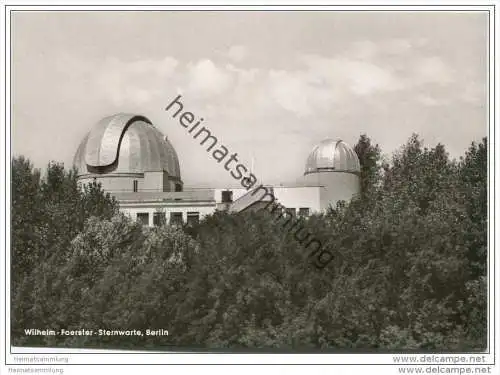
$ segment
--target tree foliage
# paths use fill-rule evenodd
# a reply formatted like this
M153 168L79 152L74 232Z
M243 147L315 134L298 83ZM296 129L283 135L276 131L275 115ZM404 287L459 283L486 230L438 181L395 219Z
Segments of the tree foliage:
M360 162L361 171L360 175L361 195L361 199L367 204L369 199L374 197L374 193L376 190L381 178L382 166L382 159L380 147L377 145L373 146L370 139L366 134L362 134L354 148Z
M417 135L413 135L388 163L382 164L380 149L366 136L361 136L356 148L361 164L362 195L350 202L341 202L333 209L301 221L299 231L292 230L267 212L253 212L234 214L218 212L208 216L198 224L181 229L163 225L153 228L145 228L116 213L100 191L79 193L68 174L55 166L43 181L25 160L16 160L16 199L13 205L13 238L16 271L25 270L18 287L30 298L19 298L12 303L19 313L18 327L25 328L28 315L32 326L72 329L169 329L169 337L68 337L44 338L26 337L18 330L13 333L19 343L86 347L157 348L261 348L401 351L406 349L461 351L482 350L486 347L487 291L486 267L487 245L487 142L473 143L460 161L450 160L443 144L427 149ZM311 264L309 251L297 240L302 230L313 233L336 257L320 272ZM21 244L35 254L37 258L23 257ZM42 206L29 210L30 205L46 200Z
M21 156L12 159L12 199L11 206L12 224L11 249L12 333L20 335L26 327L42 327L37 325L40 316L47 313L46 308L49 304L45 298L51 290L51 282L58 272L57 268L66 262L68 250L73 239L83 228L85 221L93 215L103 219L109 219L118 212L117 202L109 194L105 194L96 182L80 188L77 183L76 170L66 171L62 164L50 162L42 178L40 171L35 169L29 160Z

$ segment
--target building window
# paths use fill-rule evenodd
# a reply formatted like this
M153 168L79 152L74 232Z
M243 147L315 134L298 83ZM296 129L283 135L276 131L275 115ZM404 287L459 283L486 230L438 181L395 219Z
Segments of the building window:
M294 208L286 208L286 212L290 215L292 216L296 216L296 209Z
M200 215L199 212L188 212L187 215L187 224L190 225L195 225L199 223L199 219Z
M153 224L156 226L162 226L166 224L166 216L165 212L155 212L153 216Z
M304 217L306 217L310 215L310 209L308 208L299 208L299 216Z
M182 212L172 212L170 215L170 224L175 225L182 225L183 223L183 217Z
M137 180L133 180L133 192L137 192L138 190L138 182Z
M175 184L175 192L181 192L182 190L182 185L180 184Z
M232 203L233 201L233 192L229 190L226 190L221 192L221 202L224 203Z
M141 223L143 225L148 226L149 224L149 213L137 213L137 221Z

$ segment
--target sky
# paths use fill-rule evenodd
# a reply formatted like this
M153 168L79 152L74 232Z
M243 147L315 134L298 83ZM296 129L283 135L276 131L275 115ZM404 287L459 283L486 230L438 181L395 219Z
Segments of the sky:
M453 159L462 155L471 143L487 135L487 12L266 12L166 11L162 12L15 12L12 17L12 97L12 153L28 157L40 169L53 159L70 166L81 139L101 118L120 112L142 114L167 136L178 153L184 186L224 187L236 185L232 177L164 108L180 93L185 110L192 112L232 153L236 152L240 162L252 167L260 183L278 184L293 181L303 174L307 157L312 148L324 138L339 138L354 146L361 134L367 134L388 158L416 132L430 148L442 142Z

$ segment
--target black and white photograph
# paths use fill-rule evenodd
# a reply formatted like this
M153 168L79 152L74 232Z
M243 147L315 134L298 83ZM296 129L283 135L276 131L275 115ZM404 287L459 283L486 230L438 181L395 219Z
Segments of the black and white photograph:
M451 8L379 7L248 6L66 7L6 6L5 10L5 218L6 356L11 374L36 365L58 373L90 373L65 364L85 364L84 353L97 364L154 363L319 364L365 365L361 373L427 373L494 374L493 186L495 154L492 27L494 6Z

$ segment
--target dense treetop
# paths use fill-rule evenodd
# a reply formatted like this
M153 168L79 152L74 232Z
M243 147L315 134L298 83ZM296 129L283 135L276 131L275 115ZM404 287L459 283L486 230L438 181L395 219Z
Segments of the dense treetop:
M472 145L460 160L450 160L443 144L426 149L416 134L389 160L383 160L380 148L363 134L355 148L361 163L362 194L350 202L341 202L324 214L310 216L302 225L323 241L336 256L323 271L312 267L306 251L281 222L267 212L231 214L218 212L207 217L194 227L181 228L164 225L153 228L144 228L118 212L117 203L96 184L78 190L74 171L66 171L57 163L50 164L43 180L28 160L18 156L12 162L12 332L14 345L52 345L82 347L152 348L278 348L286 350L320 349L339 350L482 350L486 347L487 174L487 140ZM169 329L168 337L32 337L24 335L24 328L79 329Z

